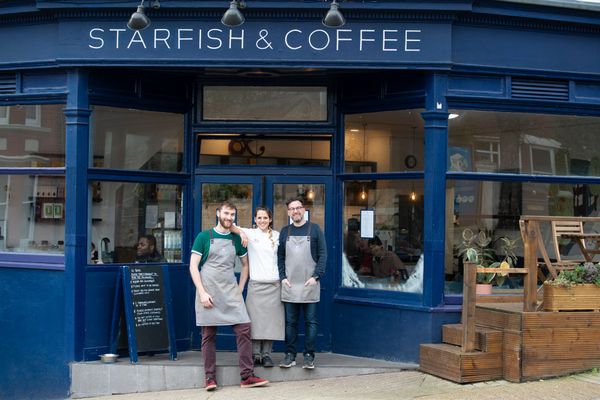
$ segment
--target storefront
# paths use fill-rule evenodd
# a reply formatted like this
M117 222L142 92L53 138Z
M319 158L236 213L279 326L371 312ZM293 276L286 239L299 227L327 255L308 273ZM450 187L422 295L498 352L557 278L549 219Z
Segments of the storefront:
M127 29L127 21L137 5L122 1L57 1L15 2L0 5L0 266L2 339L0 347L0 398L64 398L69 392L69 362L94 359L107 352L117 267L135 262L138 237L151 234L169 266L178 352L198 348L198 333L193 320L193 287L187 268L191 243L198 232L214 225L216 205L227 198L238 205L238 225L251 226L253 209L263 204L273 209L276 230L287 224L285 199L301 195L308 205L308 218L324 227L329 253L319 312L319 350L417 363L420 343L439 342L442 324L459 320L463 248L479 242L491 259L520 255L518 218L523 214L597 216L600 176L596 135L600 134L600 5L583 1L497 1L341 2L346 24L334 29L320 24L330 3L248 1L243 25L228 28L219 21L228 2L161 1L143 1L152 24L144 30ZM219 346L233 348L231 337L224 332ZM519 289L520 280L507 279L508 289ZM508 249L500 244L502 236L515 245Z

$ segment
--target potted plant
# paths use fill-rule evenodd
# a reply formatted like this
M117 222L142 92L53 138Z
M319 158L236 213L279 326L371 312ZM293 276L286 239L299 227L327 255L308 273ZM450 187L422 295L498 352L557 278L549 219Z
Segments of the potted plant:
M543 299L544 310L549 311L600 310L600 263L587 262L578 265L572 270L562 270L559 274L556 279L547 280L544 284Z
M462 233L462 239L461 248L458 255L463 257L463 261L474 262L478 267L497 268L508 269L515 265L517 257L514 252L515 247L518 239L512 240L506 237L501 237L496 240L500 242L500 247L504 253L504 258L500 261L496 261L496 251L490 246L493 241L491 236L486 230L481 230L476 234L469 228L465 228ZM499 286L503 285L509 273L498 273L478 272L476 276L476 294L491 294L493 283Z

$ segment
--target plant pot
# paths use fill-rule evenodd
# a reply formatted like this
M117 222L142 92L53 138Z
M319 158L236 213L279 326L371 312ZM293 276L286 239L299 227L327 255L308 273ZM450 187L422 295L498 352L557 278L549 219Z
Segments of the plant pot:
M476 284L476 294L479 295L491 295L492 293L492 284Z
M543 299L544 311L553 311L600 310L600 287L593 284L580 284L569 287L561 287L544 284Z

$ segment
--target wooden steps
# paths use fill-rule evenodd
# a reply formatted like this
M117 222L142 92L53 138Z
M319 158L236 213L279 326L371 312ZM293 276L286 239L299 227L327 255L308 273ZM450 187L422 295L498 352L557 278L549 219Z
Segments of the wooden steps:
M499 379L503 378L503 355L502 351L503 341L502 331L486 328L476 328L476 351L470 352L463 352L460 346L462 339L462 324L450 324L443 327L443 344L421 344L420 349L420 369L424 372L457 382L462 383L476 382Z

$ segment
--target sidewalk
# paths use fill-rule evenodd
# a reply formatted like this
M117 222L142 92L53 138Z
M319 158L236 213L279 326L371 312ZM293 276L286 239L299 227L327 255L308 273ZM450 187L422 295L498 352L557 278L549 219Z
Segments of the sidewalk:
M600 372L590 372L564 377L517 384L501 380L474 384L460 385L416 371L399 372L304 381L282 382L273 383L266 387L245 389L235 386L219 387L215 392L207 392L201 389L129 394L87 398L97 400L201 400L205 399L216 400L360 400L398 400L402 399L449 400L495 400L499 399L548 400L600 400Z

